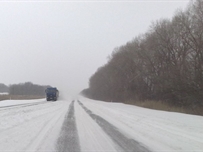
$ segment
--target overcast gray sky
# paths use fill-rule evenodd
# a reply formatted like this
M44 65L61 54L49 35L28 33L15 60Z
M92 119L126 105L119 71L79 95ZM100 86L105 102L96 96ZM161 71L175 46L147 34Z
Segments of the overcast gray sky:
M65 93L69 94L73 94L77 93L88 86L89 77L101 66L107 62L107 58L115 48L120 46L131 40L138 35L146 32L153 21L163 18L170 18L174 15L175 11L179 8L185 9L190 0L183 0L137 1L73 1L40 1L36 2L16 1L0 1L0 83L10 84L30 81L34 83L44 85L48 84L57 87Z

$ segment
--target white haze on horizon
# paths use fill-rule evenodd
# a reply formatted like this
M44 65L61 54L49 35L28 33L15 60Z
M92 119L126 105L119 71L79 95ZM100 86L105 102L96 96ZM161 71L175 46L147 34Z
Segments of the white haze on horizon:
M0 2L0 70L1 68L0 82L7 85L16 83L27 82L31 82L42 85L51 85L56 87L63 92L64 96L69 95L74 95L78 93L83 89L88 87L88 81L91 75L101 66L107 62L107 58L115 48L124 45L138 35L147 31L152 21L158 20L162 18L170 18L174 15L175 11L179 8L185 9L189 1L150 1L143 2L139 1L131 2L73 2L48 2L44 1L38 2Z

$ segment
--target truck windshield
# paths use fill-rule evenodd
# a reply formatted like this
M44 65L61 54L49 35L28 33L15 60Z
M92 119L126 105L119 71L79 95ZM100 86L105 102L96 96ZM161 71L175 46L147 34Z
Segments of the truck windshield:
M58 91L54 88L49 88L45 91L51 93L54 92Z

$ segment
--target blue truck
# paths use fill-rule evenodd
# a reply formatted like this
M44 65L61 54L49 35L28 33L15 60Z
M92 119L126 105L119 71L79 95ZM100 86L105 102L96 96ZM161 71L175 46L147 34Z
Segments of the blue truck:
M59 97L59 93L58 89L54 87L49 87L51 88L48 88L45 90L46 94L46 100L49 101L57 101L58 97Z

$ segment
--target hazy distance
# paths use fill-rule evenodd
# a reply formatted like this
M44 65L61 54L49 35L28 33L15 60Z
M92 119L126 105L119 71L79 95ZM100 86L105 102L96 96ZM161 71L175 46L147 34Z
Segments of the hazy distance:
M51 85L56 87L64 93L62 94L72 95L76 94L88 86L88 79L98 68L107 62L107 58L115 48L123 45L138 35L146 32L149 28L152 22L164 18L171 18L178 8L185 9L190 0L175 1L166 0L158 1L134 1L76 1L78 2L64 1L59 2L55 1L24 2L26 1L8 1L0 2L0 68L1 72L0 77L0 83L10 84L30 81L37 84L44 85Z

